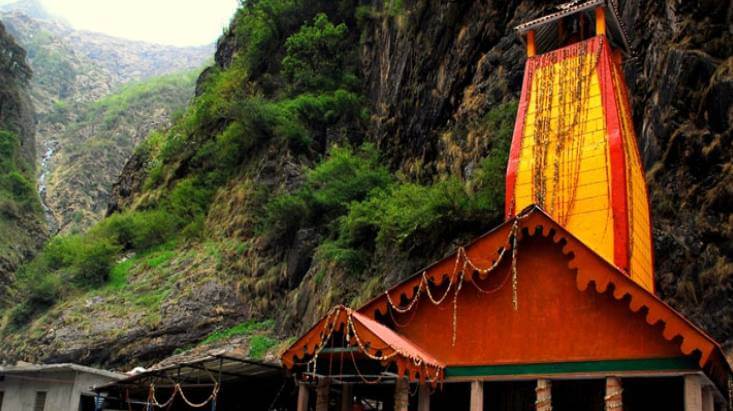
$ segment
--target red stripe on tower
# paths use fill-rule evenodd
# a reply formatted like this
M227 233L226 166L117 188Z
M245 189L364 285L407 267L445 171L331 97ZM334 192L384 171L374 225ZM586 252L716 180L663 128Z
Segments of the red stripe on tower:
M614 264L628 274L630 268L629 235L630 231L628 213L626 170L626 160L624 151L618 104L613 87L611 50L605 37L601 36L599 62L597 67L603 103L609 149L611 186L611 202L613 219L614 239Z
M527 111L529 105L532 76L535 69L535 58L529 57L525 65L525 70L523 80L523 85L512 140L507 168L506 179L505 204L505 217L507 220L511 218L516 214L515 205L515 187L521 152L522 142Z

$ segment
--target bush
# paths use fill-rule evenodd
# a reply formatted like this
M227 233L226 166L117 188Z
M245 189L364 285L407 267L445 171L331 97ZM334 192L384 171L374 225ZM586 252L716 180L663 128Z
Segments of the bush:
M48 275L33 270L21 269L18 275L19 287L24 293L25 297L23 301L16 305L10 312L9 326L13 329L17 329L26 324L39 313L44 311L53 305L57 301L61 294L61 281L58 276Z
M282 69L285 76L294 91L321 90L333 89L340 81L344 74L345 56L348 49L346 45L348 30L345 24L333 25L325 14L320 13L313 20L312 25L303 25L298 32L290 36L285 42L286 54L282 62Z
M387 167L382 164L376 147L370 144L365 144L355 151L347 147L343 148L336 147L332 148L327 159L312 170L307 175L307 189L312 192L312 204L317 214L328 220L344 213L351 201L363 201L372 190L386 187L394 181Z
M73 262L74 272L72 279L77 286L84 287L95 287L105 284L109 278L110 271L116 261L116 257L122 248L108 239L85 239L76 254Z
M444 233L472 213L472 201L459 180L453 178L430 186L408 183L398 184L389 189L374 194L365 201L351 204L348 214L340 220L340 234L342 241L355 246L371 246L370 241L376 241L376 245L383 248L408 245L412 248L440 241Z
M285 193L274 197L265 205L264 230L276 236L291 234L303 224L318 225L332 223L340 216L346 213L351 202L364 200L372 190L386 187L394 180L387 168L381 164L377 149L372 144L366 144L355 151L348 147L333 147L324 161L306 174L305 184L297 192L290 194Z
M182 219L165 210L159 209L140 211L130 211L112 215L93 228L90 233L103 238L107 238L126 249L144 250L163 243L174 237L181 224Z

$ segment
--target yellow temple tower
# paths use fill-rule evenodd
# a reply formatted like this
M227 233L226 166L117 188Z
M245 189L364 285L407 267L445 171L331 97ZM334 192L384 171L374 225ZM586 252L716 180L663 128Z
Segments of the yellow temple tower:
M616 266L649 291L654 292L653 251L648 194L632 121L628 95L621 68L622 57L628 53L628 43L613 2L605 0L593 0L562 5L558 12L516 27L526 44L528 56L506 178L506 217L510 219L530 204L536 204L607 261Z

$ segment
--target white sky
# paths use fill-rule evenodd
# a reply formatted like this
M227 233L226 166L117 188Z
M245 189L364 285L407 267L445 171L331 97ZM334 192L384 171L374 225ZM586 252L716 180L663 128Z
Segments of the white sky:
M77 29L99 32L123 38L170 45L187 46L209 44L218 38L238 7L239 0L42 0L45 7L52 13L65 18Z

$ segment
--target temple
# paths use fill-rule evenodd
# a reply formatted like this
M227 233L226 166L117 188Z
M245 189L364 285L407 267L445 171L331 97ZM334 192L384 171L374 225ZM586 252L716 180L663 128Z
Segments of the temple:
M506 179L506 222L396 285L358 309L338 305L287 349L280 360L299 385L296 410L500 410L648 410L711 411L729 408L732 371L719 344L655 295L650 211L643 170L637 146L621 64L629 46L613 0L574 1L558 7L555 13L516 27L528 54Z

